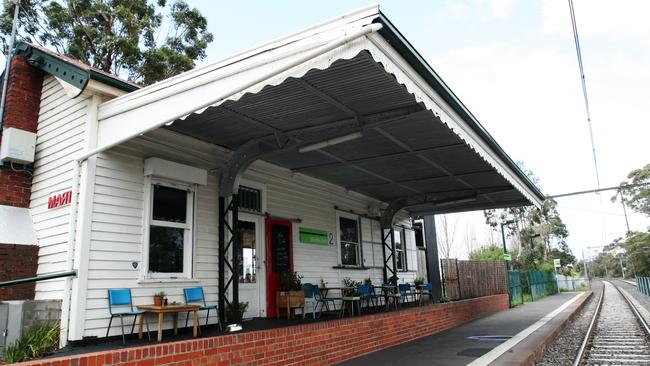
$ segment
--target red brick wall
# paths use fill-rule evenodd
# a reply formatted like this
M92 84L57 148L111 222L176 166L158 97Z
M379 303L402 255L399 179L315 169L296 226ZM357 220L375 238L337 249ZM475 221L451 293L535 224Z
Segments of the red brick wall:
M17 55L12 60L5 110L3 117L3 128L13 127L32 132L37 131L40 102L43 79L43 71L29 65L22 56ZM31 190L31 174L24 172L15 172L6 163L0 170L0 205L6 205L18 207L29 207L29 202ZM2 143L0 131L0 144Z
M37 270L37 264L39 247L35 245L24 245L0 244L0 282L27 277L35 276ZM34 283L14 286L0 287L0 300L32 300L34 297Z
M329 365L454 327L478 317L509 308L507 293L443 304L350 318L260 331L132 348L30 362L23 365L56 366L79 365L143 365L287 365L291 364L310 365Z

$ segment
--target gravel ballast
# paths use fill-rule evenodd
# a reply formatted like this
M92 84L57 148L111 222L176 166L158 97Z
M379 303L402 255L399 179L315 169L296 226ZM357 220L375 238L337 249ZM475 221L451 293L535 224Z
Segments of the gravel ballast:
M601 281L592 281L591 284L593 295L571 322L563 331L554 343L546 349L541 359L535 365L546 366L572 365L575 357L586 333L598 300L602 286Z

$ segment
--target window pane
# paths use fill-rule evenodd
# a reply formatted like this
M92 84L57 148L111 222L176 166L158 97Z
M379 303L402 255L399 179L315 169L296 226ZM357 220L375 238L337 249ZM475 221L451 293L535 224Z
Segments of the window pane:
M358 258L358 244L353 243L341 242L341 249L342 265L359 265L357 258Z
M186 223L187 209L187 203L188 195L187 191L163 186L155 185L154 188L153 211L153 220L165 221L179 223Z
M357 221L355 220L343 217L339 217L340 237L340 242L349 242L358 243L359 241L358 228Z
M257 189L249 188L251 187L240 186L238 193L239 199L239 208L248 211L261 212L262 209L261 204L261 191Z
M255 223L246 221L238 221L239 227L240 242L242 247L242 251L239 258L240 264L239 281L242 283L256 283L256 227Z
M149 266L149 271L154 272L183 273L183 263L184 233L184 229L155 226L151 225L150 230Z
M397 249L401 249L402 247L401 231L395 230L394 232L395 246Z
M403 259L404 253L400 251L396 253L397 270L404 270L404 257Z

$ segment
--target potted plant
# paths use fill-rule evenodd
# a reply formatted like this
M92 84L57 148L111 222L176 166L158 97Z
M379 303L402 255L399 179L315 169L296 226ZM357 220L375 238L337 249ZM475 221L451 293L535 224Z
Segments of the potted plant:
M415 277L414 283L415 287L417 287L421 286L425 283L425 279L422 277L417 277L416 279Z
M348 289L343 289L341 290L342 294L342 296L353 296L357 293L356 287L361 283L354 280L352 280L348 277L344 277L342 281L344 286Z
M276 294L276 314L279 319L279 309L286 308L288 312L287 316L290 317L291 309L298 308L303 308L303 314L304 312L304 293L302 289L302 281L303 276L298 275L295 271L283 272L280 275L280 286L279 290Z
M372 284L372 280L369 276L367 279L366 277L363 281L364 285L370 285Z
M248 308L249 304L249 302L245 301L247 302L240 302L238 303L239 313L241 319ZM229 305L231 306L226 309L226 319L234 319L233 311L236 307L238 305L232 304Z
M157 306L162 306L166 295L167 294L163 291L159 291L161 292L158 292L153 295L154 305Z

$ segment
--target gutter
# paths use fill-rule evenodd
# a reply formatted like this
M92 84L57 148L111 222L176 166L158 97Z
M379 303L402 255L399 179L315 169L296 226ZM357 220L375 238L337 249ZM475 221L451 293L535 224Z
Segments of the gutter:
M413 68L421 77L427 81L430 85L442 98L447 103L453 108L476 134L484 140L487 144L504 162L526 185L538 198L542 202L547 198L512 159L506 153L469 110L460 100L426 61L380 10L378 17L373 21L384 26L378 32Z

